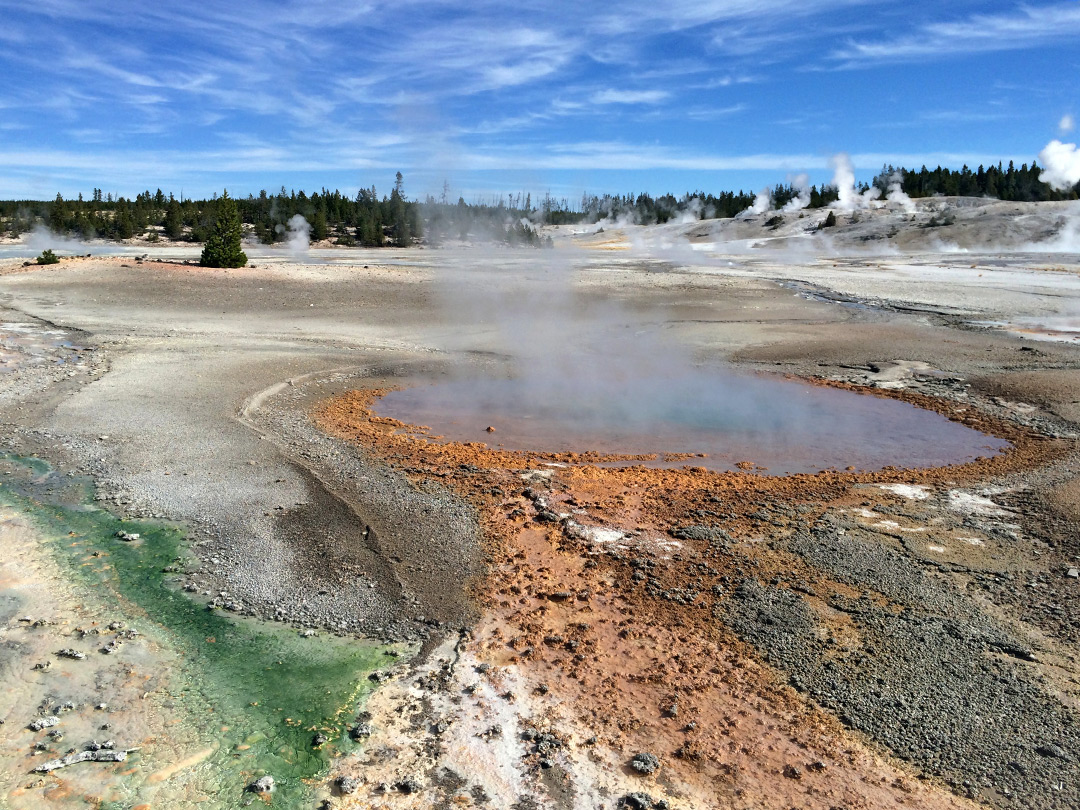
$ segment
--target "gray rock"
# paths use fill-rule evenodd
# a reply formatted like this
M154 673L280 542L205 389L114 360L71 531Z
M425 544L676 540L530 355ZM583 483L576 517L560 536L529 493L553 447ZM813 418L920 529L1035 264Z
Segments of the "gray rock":
M363 723L353 726L349 731L350 737L356 742L371 736L373 734L374 730L371 724Z
M670 532L673 537L680 540L701 541L717 546L724 546L731 542L730 535L724 530L719 527L703 525L689 525L675 528Z
M660 764L659 758L653 754L647 752L643 752L634 756L629 765L636 771L643 774L652 774L659 768Z
M1042 756L1060 759L1067 762L1070 758L1067 752L1055 743L1047 743L1037 747L1035 752Z
M38 718L32 721L28 726L29 729L36 732L44 729L53 727L59 724L59 718L51 715L44 717Z
M350 795L356 792L359 788L360 784L359 780L354 777L348 776L339 776L335 782L337 788L340 793L344 795Z
M633 792L620 798L616 804L616 808L628 810L667 810L669 804L664 800L655 800L648 794L641 792Z
M125 762L128 756L129 751L100 750L88 750L67 755L61 758L48 761L34 768L35 773L49 773L78 763L91 761L103 763L110 762Z
M249 787L249 791L257 793L267 793L272 792L275 788L275 781L273 777L269 775L265 775L254 781Z

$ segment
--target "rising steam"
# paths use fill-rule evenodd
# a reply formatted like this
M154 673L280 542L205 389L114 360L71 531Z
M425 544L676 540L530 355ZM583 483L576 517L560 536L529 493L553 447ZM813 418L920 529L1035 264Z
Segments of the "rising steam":
M311 226L301 214L295 214L288 222L287 227L279 224L275 229L278 234L286 233L286 246L295 259L304 258L309 251Z
M810 191L809 178L805 172L797 175L788 177L788 182L797 193L795 197L788 201L782 209L785 212L792 212L804 209L809 205L811 197Z
M1050 142L1038 155L1038 159L1045 168L1040 174L1039 179L1060 191L1065 191L1080 183L1080 152L1075 144L1067 144L1055 139Z
M839 153L831 158L830 163L834 170L833 184L838 190L838 199L832 207L844 211L851 211L869 208L872 202L878 199L881 193L879 188L873 186L866 191L860 194L855 185L855 177L853 165L847 153Z
M762 214L770 210L773 204L772 197L772 189L767 186L758 192L752 205L743 213L752 214Z
M903 180L903 171L898 169L889 177L889 181L886 199L895 206L900 207L907 213L911 213L915 212L916 208L915 204L902 188Z

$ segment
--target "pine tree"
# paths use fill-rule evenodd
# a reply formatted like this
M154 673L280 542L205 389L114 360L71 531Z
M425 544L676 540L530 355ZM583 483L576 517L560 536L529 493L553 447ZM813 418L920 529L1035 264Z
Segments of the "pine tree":
M213 230L206 240L200 262L201 266L234 268L244 266L247 262L247 257L241 248L242 227L236 204L228 195L226 189L219 203L216 220Z
M316 211L312 222L311 237L312 241L321 241L327 238L328 234L327 216L325 211L321 208Z
M167 237L172 240L178 240L182 237L183 231L183 226L180 205L175 199L171 199L166 208L166 212L164 220L164 230Z
M57 193L55 200L50 208L49 219L49 228L56 234L62 234L66 232L67 228L67 208L64 200L60 193Z
M398 247L408 247L412 241L412 234L405 201L401 192L402 186L402 174L398 172L396 178L396 182L390 198L390 212L394 244Z

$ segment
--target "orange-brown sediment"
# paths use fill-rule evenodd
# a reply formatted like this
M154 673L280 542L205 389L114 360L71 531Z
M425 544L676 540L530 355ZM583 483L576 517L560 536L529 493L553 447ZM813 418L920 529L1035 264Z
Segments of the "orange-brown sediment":
M903 391L871 392L903 400L1012 443L1004 453L957 466L916 470L886 469L871 473L829 472L781 477L694 468L601 467L589 462L616 460L591 454L516 452L428 439L416 427L373 415L372 404L386 389L351 391L320 404L313 415L320 426L420 478L436 478L477 506L490 553L489 572L473 594L483 611L474 631L474 652L494 665L514 665L528 684L551 690L553 711L570 712L580 728L591 728L599 744L625 758L642 749L660 753L667 777L724 807L960 807L968 803L891 763L829 715L802 698L713 616L711 590L742 578L801 580L812 584L811 602L824 603L832 594L854 595L850 588L813 569L799 557L772 548L769 539L786 536L827 509L852 506L888 496L869 484L896 483L957 486L1045 463L1067 451L1067 442L1049 440L961 405ZM712 512L738 544L737 552L718 553L705 542L670 539L673 526L702 522L700 514ZM537 524L542 508L578 523L624 532L622 552L567 531L566 524ZM649 589L630 586L639 560L648 558L658 588L706 595L683 604L650 596ZM764 512L779 504L804 507L798 520ZM541 495L523 491L529 470ZM839 637L851 630L839 624L833 630ZM863 393L853 385L828 384Z

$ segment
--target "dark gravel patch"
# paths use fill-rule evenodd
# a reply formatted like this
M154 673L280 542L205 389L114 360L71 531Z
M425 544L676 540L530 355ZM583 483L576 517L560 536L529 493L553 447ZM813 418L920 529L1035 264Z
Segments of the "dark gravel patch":
M1021 660L1031 655L1022 642L982 615L967 598L926 574L912 562L875 542L821 521L812 533L798 535L790 548L833 578L865 590L860 599L832 595L824 605L788 590L749 580L740 585L719 611L722 618L739 635L762 650L771 663L789 674L791 684L836 713L842 721L934 777L941 777L958 792L1008 807L1070 808L1080 806L1080 723L1077 716L1049 693L1034 666ZM856 629L858 640L839 639L833 630L845 618Z

